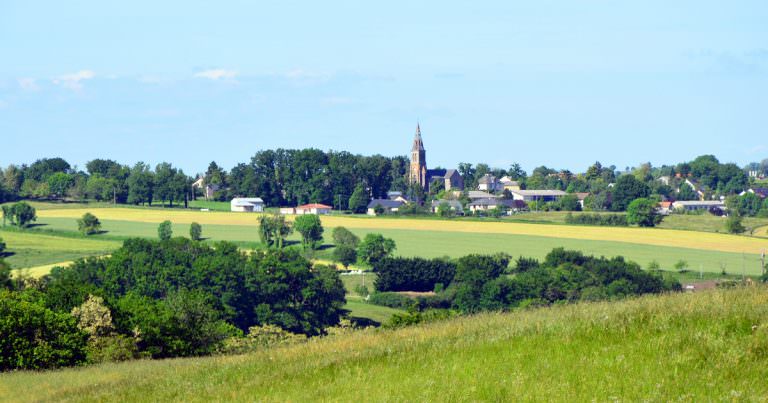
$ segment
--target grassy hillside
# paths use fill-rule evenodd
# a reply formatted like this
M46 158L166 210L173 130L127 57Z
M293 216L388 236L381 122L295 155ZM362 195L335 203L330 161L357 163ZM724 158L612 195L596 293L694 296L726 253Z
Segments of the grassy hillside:
M486 314L392 331L364 331L241 356L132 362L50 372L21 372L0 375L0 394L4 400L33 401L208 401L212 400L267 401L399 401L518 400L539 401L636 400L665 401L754 401L768 396L768 293L765 287L638 298L633 300L572 305L504 314Z

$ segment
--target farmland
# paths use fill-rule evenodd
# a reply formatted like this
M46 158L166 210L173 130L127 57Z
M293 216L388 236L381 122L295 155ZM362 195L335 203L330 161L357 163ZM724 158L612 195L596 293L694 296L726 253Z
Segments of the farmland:
M237 356L129 362L47 372L19 372L0 375L0 394L6 400L63 401L123 401L168 400L199 401L223 400L300 401L352 401L362 396L375 401L452 401L463 400L584 401L589 400L672 401L749 401L768 395L766 356L768 349L768 295L763 287L636 298L617 302L586 303L500 314L489 313L396 330L364 331L312 340L308 343Z
M328 236L332 227L345 226L360 236L370 232L378 232L397 241L399 255L431 257L445 256L456 257L471 253L485 253L506 252L514 256L542 257L555 246L581 250L590 254L611 256L622 255L645 266L655 259L665 269L670 269L679 260L686 260L689 270L716 273L724 271L734 274L759 274L759 252L768 247L768 239L684 230L616 227L596 227L500 221L448 220L408 218L343 216L323 216L322 220ZM167 219L172 221L175 235L187 236L190 222L203 224L203 236L210 241L227 240L248 248L258 246L258 215L211 211L152 208L110 208L99 206L85 208L72 204L59 209L41 202L38 214L38 224L33 231L19 232L1 231L0 236L4 237L15 254L8 259L15 268L37 266L70 260L82 256L107 253L127 237L155 237L158 223ZM101 219L105 234L85 238L77 235L75 220L88 210ZM700 222L684 216L688 222ZM289 240L298 241L295 233Z

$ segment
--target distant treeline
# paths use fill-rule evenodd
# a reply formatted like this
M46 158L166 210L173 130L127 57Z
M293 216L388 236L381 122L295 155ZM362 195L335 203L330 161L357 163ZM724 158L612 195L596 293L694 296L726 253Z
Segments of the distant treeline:
M213 191L213 199L225 201L237 196L259 196L270 206L293 205L311 202L323 203L342 209L364 210L365 204L372 198L385 198L388 191L399 191L420 201L443 197L438 186L428 195L419 186L409 186L407 180L409 161L405 156L386 157L380 155L364 156L342 151L323 151L316 149L279 149L259 151L246 163L239 163L228 171L212 161L201 175ZM458 163L457 167L468 189L475 189L482 175L508 176L526 189L558 189L573 193L585 192L590 194L584 201L584 209L622 211L636 198L687 200L734 195L746 190L754 180L747 173L768 174L768 159L742 167L732 163L721 163L713 155L703 155L689 162L657 167L644 163L633 169L622 170L596 162L581 173L540 166L528 173L516 162L507 169L491 167L487 164ZM142 162L130 166L106 159L96 159L88 162L83 170L75 168L62 158L45 158L28 165L12 165L0 170L0 202L22 198L71 198L134 204L179 204L202 194L202 189L192 190L193 177L165 162L152 167ZM552 206L556 209L575 210L574 206ZM549 206L536 206L545 210Z

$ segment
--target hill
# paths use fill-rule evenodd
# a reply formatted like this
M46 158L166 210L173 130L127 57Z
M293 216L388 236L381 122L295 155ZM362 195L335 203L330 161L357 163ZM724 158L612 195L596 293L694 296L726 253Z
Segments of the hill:
M329 337L302 344L238 356L132 362L40 373L23 372L0 375L0 395L4 400L139 401L208 401L212 400L317 401L373 400L380 401L532 400L536 401L641 400L661 401L758 400L768 394L768 364L768 291L763 286L697 293L654 296L616 302L576 304L502 314L484 314L396 330L368 330Z

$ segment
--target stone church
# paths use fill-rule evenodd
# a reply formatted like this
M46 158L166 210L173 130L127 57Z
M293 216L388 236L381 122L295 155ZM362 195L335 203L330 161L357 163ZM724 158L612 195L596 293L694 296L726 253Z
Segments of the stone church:
M462 190L464 186L462 177L456 169L428 169L426 162L426 152L424 147L419 124L417 124L416 132L414 138L411 153L409 179L410 183L417 183L428 192L430 185L435 181L442 181L446 190Z

